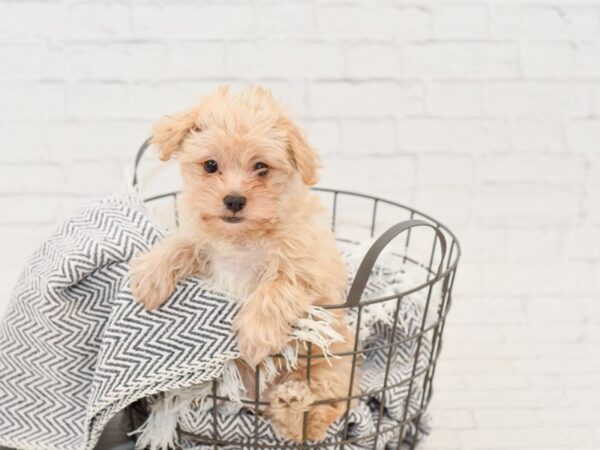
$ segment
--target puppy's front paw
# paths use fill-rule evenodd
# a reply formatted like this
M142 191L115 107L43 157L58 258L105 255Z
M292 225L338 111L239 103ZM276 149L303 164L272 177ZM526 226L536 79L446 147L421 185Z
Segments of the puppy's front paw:
M148 310L156 309L164 303L165 303L174 290L174 284L173 277L156 262L151 253L147 253L136 256L131 262L130 275L130 286L134 299Z
M282 331L271 323L252 320L249 321L245 315L240 313L234 321L233 327L236 332L241 357L252 366L256 365L269 355L278 353L284 348L288 341L288 335L291 329Z
M243 359L247 361L251 366L254 366L270 355L280 352L287 344L292 327L285 317L281 316L276 309L266 307L263 301L255 299L246 302L233 321L233 328L237 335L238 341L238 346Z
M306 300L306 295L287 279L276 279L276 280L262 284L244 301L234 321L233 326L237 334L240 351L243 358L251 364L255 365L271 354L278 353L286 346L293 325L297 323L298 319L306 315L310 302Z

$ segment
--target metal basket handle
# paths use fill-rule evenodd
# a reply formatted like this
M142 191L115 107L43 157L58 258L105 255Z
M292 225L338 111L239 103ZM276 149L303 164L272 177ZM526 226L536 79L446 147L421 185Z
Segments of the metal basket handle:
M132 184L134 188L138 185L139 180L138 179L138 168L142 158L146 151L149 146L150 146L152 137L148 137L144 142L139 149L136 155L134 163L134 170Z
M427 284L435 282L442 278L443 265L446 255L447 244L445 237L439 228L423 220L414 219L401 222L393 226L383 233L371 246L362 261L355 276L347 297L347 300L344 306L354 307L358 306L374 265L381 253L389 243L401 233L412 228L420 226L426 226L431 228L435 231L437 239L440 241L441 254L441 258L435 278L432 279L410 290L411 292L419 290L426 286Z

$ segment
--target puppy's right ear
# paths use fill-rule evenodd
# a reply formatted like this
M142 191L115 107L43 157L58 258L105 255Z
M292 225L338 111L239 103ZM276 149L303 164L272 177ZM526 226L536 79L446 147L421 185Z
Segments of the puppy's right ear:
M175 151L179 149L185 137L187 136L191 129L195 127L195 123L198 113L198 108L186 111L170 116L166 116L154 125L153 129L152 142L158 149L159 158L163 161L169 160Z

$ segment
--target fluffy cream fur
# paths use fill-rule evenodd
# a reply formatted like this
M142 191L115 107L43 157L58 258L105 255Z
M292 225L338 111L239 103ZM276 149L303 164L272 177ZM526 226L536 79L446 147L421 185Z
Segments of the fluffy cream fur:
M154 128L153 142L164 161L177 154L184 185L179 207L182 225L178 232L132 261L132 293L148 309L157 308L167 300L179 279L192 275L203 276L216 286L239 298L242 305L234 323L242 357L249 365L242 372L247 380L253 379L253 368L269 355L279 353L287 343L294 324L306 315L310 305L328 305L342 303L347 274L331 231L319 224L322 208L317 197L309 192L309 187L318 181L319 159L301 132L282 110L268 91L257 87L232 95L225 86L188 111L164 118ZM267 412L281 435L297 441L302 438L302 418L305 411L309 412L307 437L314 440L322 439L329 425L345 412L346 402L333 402L311 406L314 401L345 397L349 392L350 357L340 357L329 362L319 358L312 359L310 385L306 381L306 364L301 364L293 371L279 376L263 395L272 403ZM338 312L337 330L346 340L334 345L333 352L352 351L353 337ZM241 211L233 213L225 207L223 198L228 195L243 195L247 203ZM205 170L204 163L210 159L218 163L218 170L212 174ZM256 169L259 162L266 165L266 169Z

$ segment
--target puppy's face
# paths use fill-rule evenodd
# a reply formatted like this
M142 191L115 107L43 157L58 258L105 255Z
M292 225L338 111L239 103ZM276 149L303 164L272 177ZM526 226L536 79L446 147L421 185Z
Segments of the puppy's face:
M287 152L285 136L277 129L254 129L239 133L232 133L218 127L193 132L185 140L182 146L180 157L184 182L186 212L197 224L210 225L211 230L220 230L227 233L237 233L268 227L276 221L286 203L286 198L299 180Z
M285 214L302 186L313 184L317 181L318 162L316 154L307 144L298 128L285 116L269 93L259 88L249 89L237 95L230 95L227 89L222 88L193 109L166 119L155 126L153 140L158 147L161 159L168 159L173 152L179 156L184 184L182 202L188 222L207 231L227 236L233 236L269 229L285 218Z

